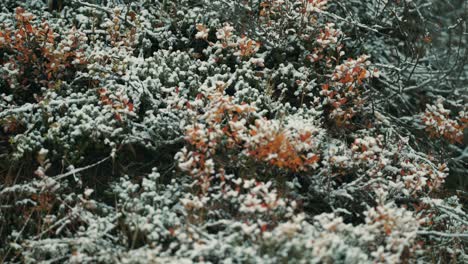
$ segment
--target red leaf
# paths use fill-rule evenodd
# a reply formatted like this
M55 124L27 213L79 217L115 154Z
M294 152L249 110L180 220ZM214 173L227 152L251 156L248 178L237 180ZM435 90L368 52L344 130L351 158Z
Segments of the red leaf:
M26 23L25 24L26 32L29 33L33 33L34 31L31 25L32 24Z

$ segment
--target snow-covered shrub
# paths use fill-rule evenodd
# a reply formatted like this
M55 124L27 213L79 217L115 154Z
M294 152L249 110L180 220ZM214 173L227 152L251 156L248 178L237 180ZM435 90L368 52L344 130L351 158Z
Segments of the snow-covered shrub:
M167 1L151 0L124 1L70 0L59 10L50 10L45 1L4 1L0 5L0 220L0 258L2 262L127 263L393 263L467 261L466 175L467 171L466 131L467 127L466 89L466 25L459 10L467 7L461 0L449 7L435 1L238 0ZM438 22L446 28L438 31L429 25ZM437 17L439 12L448 13L444 19Z

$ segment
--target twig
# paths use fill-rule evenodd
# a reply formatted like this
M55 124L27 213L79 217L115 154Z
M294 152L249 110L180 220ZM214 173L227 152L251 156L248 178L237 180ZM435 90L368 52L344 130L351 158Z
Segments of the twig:
M93 164L70 171L66 173L57 175L53 177L52 178L57 181L59 180L75 174L89 169L95 167L111 158L111 156L109 156Z
M383 34L376 29L355 21L349 20L339 16L335 14L333 14L323 10L320 10L319 13L320 13L333 18L339 20L350 23L356 26L366 30L374 32L374 33Z
M417 231L417 234L420 235L429 235L445 237L458 238L468 238L468 233L464 234L456 233L446 233L435 231Z

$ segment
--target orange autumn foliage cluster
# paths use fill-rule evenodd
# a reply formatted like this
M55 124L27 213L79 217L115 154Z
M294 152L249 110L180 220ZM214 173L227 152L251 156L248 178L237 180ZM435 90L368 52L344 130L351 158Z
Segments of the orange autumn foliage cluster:
M258 51L260 47L260 43L250 39L245 38L247 37L242 37L239 41L239 56L241 56L243 58L247 57L251 57L253 55Z
M63 80L72 79L76 71L82 66L86 64L86 60L83 52L80 48L80 44L87 38L73 29L62 39L58 39L51 28L46 22L38 23L33 15L27 12L22 8L17 8L15 16L17 26L13 29L5 27L0 31L0 49L4 55L0 59L0 64L9 70L9 74L3 76L11 89L24 88L38 88L42 87L53 88Z
M375 69L370 70L369 67L368 56L362 56L355 60L350 58L340 65L336 66L331 78L331 82L322 85L322 89L321 94L326 97L327 101L330 106L331 110L330 114L333 118L338 126L346 126L356 114L364 103L364 99L362 97L364 82L374 77L379 77L379 72Z
M249 155L259 160L266 161L272 165L281 168L288 169L294 171L306 171L309 166L314 166L319 160L319 156L315 154L307 155L298 150L297 146L301 144L310 144L313 139L313 135L311 132L307 131L301 134L294 134L287 130L281 128L278 132L273 129L268 133L268 129L262 128L259 126L269 126L267 121L265 122L256 122L255 127L251 127L249 133L254 137L260 136L259 140L249 146Z
M427 108L422 118L423 124L425 125L425 129L429 136L433 138L444 138L452 143L456 143L463 144L464 136L464 130L468 128L468 116L467 112L463 111L459 113L458 117L454 118L450 118L450 110L444 108L441 100L435 105L427 105Z
M126 97L121 95L117 95L111 94L108 90L104 88L99 88L98 91L100 99L101 104L110 106L115 112L114 115L115 119L119 121L122 121L122 116L119 112L127 111L129 112L133 112L134 110L134 106L132 102Z
M194 149L190 152L186 152L185 157L180 161L187 171L197 172L191 176L198 178L204 178L216 171L211 160L216 158L219 152L233 151L248 159L252 159L261 163L266 163L278 168L294 171L304 171L316 166L320 157L312 152L315 145L314 131L302 130L297 130L275 121L259 118L255 119L255 107L247 104L234 104L231 98L218 93L207 97L209 101L205 112L194 125L187 126L186 139Z

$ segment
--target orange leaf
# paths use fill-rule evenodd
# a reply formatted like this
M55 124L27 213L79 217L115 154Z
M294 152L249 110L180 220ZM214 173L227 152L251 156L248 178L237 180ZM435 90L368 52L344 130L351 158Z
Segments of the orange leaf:
M300 135L300 139L303 143L304 142L311 137L311 133L309 132L304 133L306 134L302 134Z
M34 31L30 23L25 23L26 32L29 33L33 33Z
M317 155L313 155L312 157L307 160L307 161L308 164L312 164L318 162L319 160L319 156Z

